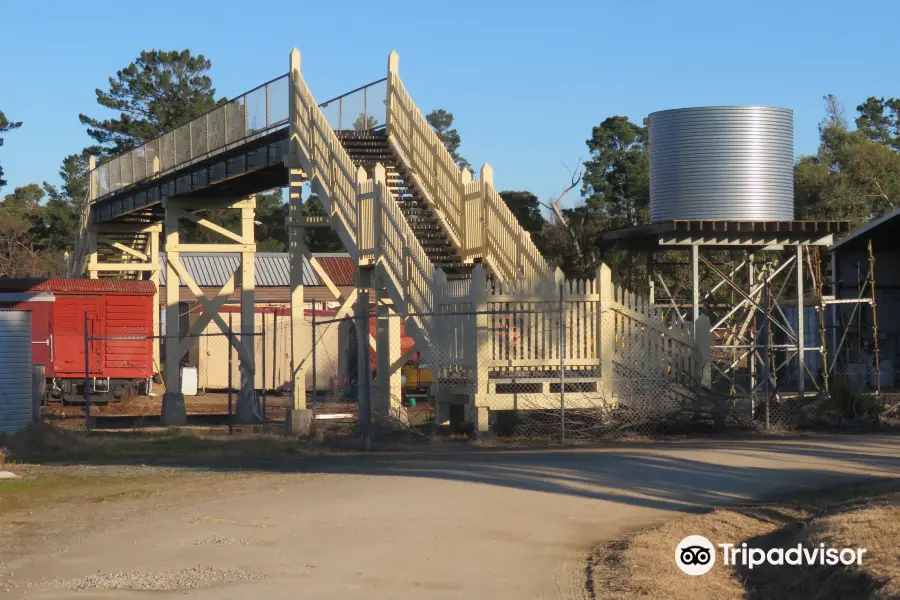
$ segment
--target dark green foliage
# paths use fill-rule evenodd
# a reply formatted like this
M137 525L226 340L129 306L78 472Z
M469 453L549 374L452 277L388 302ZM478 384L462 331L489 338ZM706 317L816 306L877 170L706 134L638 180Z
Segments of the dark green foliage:
M541 211L541 206L537 197L530 192L524 191L512 191L508 190L499 193L504 202L516 218L521 226L531 234L540 233L545 223Z
M367 116L363 113L359 113L353 124L353 130L358 131L366 131L374 128L378 125L377 118L373 116Z
M286 222L290 206L284 201L283 189L278 189L267 193L257 194L257 205L255 218L257 222L255 231L258 251L265 252L283 252L287 250L287 244L288 236Z
M855 121L858 130L870 141L888 146L894 150L900 150L900 99L888 98L890 99L869 97L865 102L857 107L859 114Z
M460 168L466 168L472 170L470 163L460 155L458 150L461 143L461 139L459 134L453 126L453 114L443 109L436 109L426 115L426 120L433 129L452 157Z
M608 228L608 217L601 211L596 211L585 205L570 209L563 209L563 214L567 221L567 226L555 221L545 225L536 244L544 257L555 267L560 267L568 278L592 278L600 261L604 259L605 249L600 245L599 234ZM576 240L580 253L575 247Z
M43 276L59 274L63 263L62 252L71 247L73 225L71 209L54 201L42 206L45 191L35 183L15 188L13 193L6 195L0 203L0 276Z
M609 225L614 228L645 224L649 219L649 164L647 146L647 129L630 122L625 116L614 116L606 119L592 130L592 136L586 143L591 154L590 159L584 163L585 170L582 191L590 210L604 212L609 217Z
M9 121L5 114L0 110L0 134L5 134L10 131L21 127L22 122L17 122ZM3 178L3 170L1 165L0 168L0 189L7 183ZM0 147L2 147L5 139L0 135Z
M283 201L283 189L277 189L269 192L257 194L257 203L255 215L255 233L258 252L282 252L287 250L287 232L285 222L288 212L288 205ZM204 227L185 221L180 222L182 240L186 243L228 243L222 236ZM207 219L231 231L239 232L241 227L241 215L239 210L231 209L208 209L197 213Z
M305 240L310 252L345 252L345 248L338 235L335 231L328 227L309 227L305 229ZM315 194L311 194L307 199L303 205L302 212L303 216L319 216L321 217L328 216L320 200Z
M877 399L876 394L864 393L846 377L836 377L831 383L829 390L829 395L822 408L826 415L833 418L846 419L853 419L861 417L877 417L884 411L884 404Z
M35 184L31 184L15 188L14 192L6 195L0 205L5 212L14 212L23 215L40 209L40 205L41 201L44 197L45 193L39 185Z
M57 200L71 206L77 214L80 214L88 195L89 187L89 155L86 151L79 154L73 154L66 157L63 162L59 171L59 175L63 182L60 189L44 181L43 187L50 201Z
M88 126L88 133L98 144L88 149L94 155L115 156L171 130L216 107L215 90L208 74L211 64L203 55L193 56L188 49L181 51L144 50L136 60L110 78L108 91L96 90L99 105L120 113L118 118L99 120L83 114L79 115L80 122Z
M826 97L826 117L820 125L820 145L816 154L800 157L795 166L795 196L797 217L807 219L833 219L850 220L855 227L900 207L900 152L898 152L897 101L871 98L858 107L860 114L856 121L859 130L849 131L842 117L842 110L834 97L830 95Z
M30 242L37 252L58 255L72 248L73 244L72 232L77 228L78 217L73 205L69 202L52 187L45 183L43 189L36 184L18 187L11 194L7 194L0 204L0 211L10 216L27 223ZM47 189L53 192L46 204L42 201L48 196Z

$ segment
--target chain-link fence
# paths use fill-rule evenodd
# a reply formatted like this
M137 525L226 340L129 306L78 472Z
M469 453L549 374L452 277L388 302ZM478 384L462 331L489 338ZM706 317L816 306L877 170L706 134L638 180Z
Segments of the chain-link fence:
M45 389L42 405L45 417L52 420L88 417L88 426L157 426L166 410L166 392L179 391L184 397L183 411L189 424L230 427L241 424L282 426L288 408L292 406L291 349L291 321L288 309L280 307L257 307L251 328L242 328L239 306L225 306L216 317L198 325L202 310L187 310L179 315L179 336L175 341L166 335L164 321L160 335L154 335L150 318L106 314L103 318L96 310L73 316L79 322L70 328L78 333L53 340L56 370ZM118 324L123 320L147 322L138 326ZM166 359L176 354L177 365L170 369ZM172 373L177 373L181 388L171 385Z
M401 432L426 436L438 433L563 442L614 437L754 426L748 403L716 394L703 383L708 369L694 339L647 318L647 308L615 303L602 311L587 292L568 294L559 302L531 302L469 310L455 302L452 312L408 314L386 306L367 315L332 317L319 313L313 328L348 327L348 353L357 359L335 389L322 390L321 380L312 406L317 413L343 407L358 413L357 432L380 436Z
M533 291L518 294L495 287L485 302L473 304L438 294L441 312L408 314L385 298L357 309L309 307L295 319L285 305L256 306L252 325L243 326L239 306L224 306L214 318L190 309L179 316L178 372L165 365L175 346L164 330L154 337L150 326L126 328L92 314L84 315L83 335L56 341L59 354L69 353L70 372L57 373L45 396L45 411L50 415L91 416L91 424L156 424L165 411L166 379L178 373L188 422L232 427L241 424L265 425L279 431L290 408L311 410L316 436L366 437L460 435L558 443L670 433L802 427L840 418L844 420L889 414L897 402L888 394L874 395L834 367L829 376L830 394L799 393L766 384L764 368L748 359L733 371L736 377L756 381L755 393L740 394L732 387L712 387L710 373L728 358L709 352L708 325L703 317L696 325L665 323L658 309L619 289L607 298L588 285L560 290L555 301ZM768 357L774 368L790 369L796 354L775 348Z

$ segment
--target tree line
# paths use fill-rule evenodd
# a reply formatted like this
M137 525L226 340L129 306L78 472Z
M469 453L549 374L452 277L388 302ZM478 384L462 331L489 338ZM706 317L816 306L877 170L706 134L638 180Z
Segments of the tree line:
M586 145L589 157L582 165L581 200L546 219L542 207L549 208L552 203L542 202L530 192L502 192L502 196L547 259L560 267L571 277L591 277L601 259L617 266L622 274L643 268L626 255L619 255L601 241L599 233L609 229L641 225L649 222L649 157L647 129L622 116L611 116L593 128ZM834 95L825 95L825 117L819 124L819 147L814 154L799 156L794 165L795 218L810 220L848 220L854 228L900 208L900 99L871 97L857 107L852 129L843 107Z
M0 200L0 276L44 276L61 274L63 253L72 249L80 217L88 195L88 163L90 155L102 162L151 140L228 101L217 94L209 74L211 62L202 55L194 55L188 50L146 51L109 79L107 89L95 89L97 104L119 114L102 120L83 114L77 115L93 143L63 159L59 171L61 186L37 182L15 188ZM594 127L585 143L588 157L573 173L561 196L542 200L525 189L500 191L503 199L547 259L571 277L589 277L602 259L615 264L623 260L602 243L599 233L609 229L646 224L649 220L649 171L647 129L622 116L610 116ZM819 127L819 147L814 154L799 157L795 164L796 219L847 219L857 226L896 209L900 195L900 99L871 97L857 107L852 129L842 106L834 96L825 96L825 116ZM285 251L287 238L285 224L288 208L280 189L257 196L257 238L259 251ZM463 140L454 125L454 114L439 108L425 117L460 167L472 168L459 151ZM307 229L307 241L312 251L342 251L342 244L335 233L327 229ZM26 135L27 123L12 121L0 110L0 147L7 134ZM210 210L205 217L226 227L239 225L237 211ZM215 234L197 226L185 226L184 239L194 242L214 241ZM322 204L312 195L302 209L307 215L324 216ZM580 199L563 209L561 200L569 190L580 194ZM0 164L0 188L6 185Z

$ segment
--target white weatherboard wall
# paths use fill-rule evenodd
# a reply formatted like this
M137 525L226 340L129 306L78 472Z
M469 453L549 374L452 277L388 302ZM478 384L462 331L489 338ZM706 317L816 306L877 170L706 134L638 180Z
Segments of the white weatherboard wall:
M313 386L311 365L306 368L306 389L327 390L336 382L342 382L348 373L349 365L347 355L350 335L348 322L317 325L318 339L316 362L316 382ZM260 333L265 326L265 388L286 390L290 387L291 359L290 351L291 319L287 316L279 316L276 323L274 314L256 312L254 330ZM228 388L228 340L216 323L212 320L207 326L199 340L198 371L198 385L201 390L223 390ZM311 321L308 315L293 325L301 330L302 339L306 341L299 359L311 363ZM255 389L263 389L263 339L261 335L253 342L255 361ZM222 313L223 320L228 323L230 318L233 331L239 332L241 322L240 313ZM232 372L232 386L238 385L240 380L238 367L239 363L237 352L233 351ZM334 312L320 314L320 320L332 319Z
M32 393L31 312L16 310L0 310L0 432L12 433L20 430L32 420Z

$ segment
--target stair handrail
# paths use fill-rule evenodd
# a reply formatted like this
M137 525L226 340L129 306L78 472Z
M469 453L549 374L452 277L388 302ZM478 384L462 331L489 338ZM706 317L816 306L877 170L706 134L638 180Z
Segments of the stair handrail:
M386 172L382 164L376 165L373 179L369 179L362 167L356 167L313 97L300 72L300 54L295 49L291 55L291 79L293 87L290 110L290 161L293 168L302 168L330 217L333 228L337 231L349 253L360 264L374 264L392 301L405 312L417 315L409 319L413 326L411 333L427 357L432 319L427 313L434 312L433 282L435 269L405 218L386 181Z
M69 256L66 266L67 276L72 277L76 277L81 275L84 269L84 246L90 223L90 214L92 203L91 199L93 182L94 176L92 172L95 165L95 159L92 155L89 159L89 172L87 198L86 196L79 218L79 225L72 253Z
M460 168L409 95L399 75L399 55L392 51L388 59L388 78L386 119L388 138L401 161L410 168L412 179L429 199L456 247L460 249L463 259L471 259L482 255L494 271L495 276L503 279L552 277L553 272L533 242L529 233L524 230L493 187L493 169L485 162L480 180L474 183L468 170ZM473 209L470 198L481 189L481 210ZM490 179L485 179L485 171L490 172ZM491 233L492 225L499 233Z
M291 70L289 78L293 89L290 98L290 152L292 167L300 167L305 171L313 192L317 194L333 224L336 219L342 226L334 227L354 261L359 259L358 220L357 198L359 183L356 167L313 97L300 71L300 53L295 49L291 54Z
M411 172L411 177L419 189L428 197L456 247L465 252L468 247L465 237L466 231L464 204L464 187L462 171L410 97L398 73L399 56L393 51L388 59L388 80L386 104L387 134L393 148Z
M374 179L360 184L360 192L373 190L372 221L376 272L380 275L393 302L410 317L407 323L418 329L417 342L422 342L423 354L429 359L428 340L434 340L435 312L435 275L437 271L406 219L394 194L387 182L385 167L379 163L374 170Z
M483 196L484 244L483 254L490 265L510 275L508 280L519 279L553 279L553 271L534 243L529 232L525 231L513 213L493 186L493 169L486 162L481 171L480 183Z

